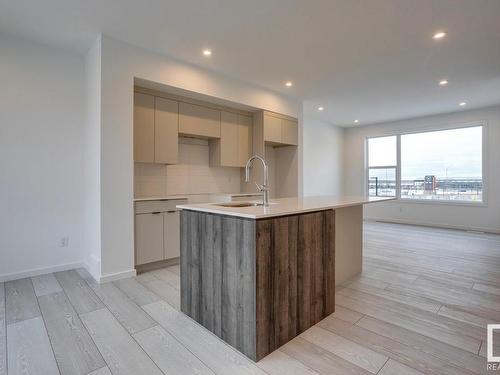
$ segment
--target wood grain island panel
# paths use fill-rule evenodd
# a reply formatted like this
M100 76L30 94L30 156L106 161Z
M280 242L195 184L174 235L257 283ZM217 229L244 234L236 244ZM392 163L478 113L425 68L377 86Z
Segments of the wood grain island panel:
M255 220L187 210L182 210L181 215L181 311L192 318L252 360L257 361L286 343L333 312L335 308L335 210L329 210Z

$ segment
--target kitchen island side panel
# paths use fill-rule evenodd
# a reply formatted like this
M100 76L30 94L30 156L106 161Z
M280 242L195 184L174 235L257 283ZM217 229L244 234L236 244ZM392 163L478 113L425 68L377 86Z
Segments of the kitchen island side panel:
M335 308L335 212L331 210L267 219L257 221L257 339L257 361L275 350L327 316L334 312Z
M192 211L185 210L181 211L181 311L192 318L232 346L250 358L255 359L255 333L256 329L255 306L255 237L255 221Z
M335 294L335 212L331 210L257 220L231 217L208 213L183 210L181 214L181 310L235 348L250 358L257 361L278 348L325 317L334 312Z

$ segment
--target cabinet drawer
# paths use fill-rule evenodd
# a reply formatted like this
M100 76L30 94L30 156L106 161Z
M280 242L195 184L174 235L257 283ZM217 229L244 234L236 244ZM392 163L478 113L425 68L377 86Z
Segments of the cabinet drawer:
M165 200L145 201L141 201L135 202L135 214L142 214L156 212L161 212L172 211L176 210L176 205L188 203L186 199L175 199L171 200Z
M221 134L221 115L219 110L217 110L201 106L181 102L179 105L179 133L186 135L191 135L209 138L220 138Z

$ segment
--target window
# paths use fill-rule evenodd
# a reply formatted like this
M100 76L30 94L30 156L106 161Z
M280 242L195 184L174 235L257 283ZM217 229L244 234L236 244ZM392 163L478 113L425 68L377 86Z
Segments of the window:
M387 196L392 197L396 196L397 149L396 147L397 141L396 136L392 136L388 137L380 137L368 139L368 190L370 196Z
M368 153L368 196L395 196L404 200L483 202L483 165L482 154L483 126L468 127L427 132L403 134L387 137L371 138L367 139ZM397 161L399 153L401 163Z
M482 201L483 182L482 177L482 126L465 128L401 135L401 198L408 199L445 200Z

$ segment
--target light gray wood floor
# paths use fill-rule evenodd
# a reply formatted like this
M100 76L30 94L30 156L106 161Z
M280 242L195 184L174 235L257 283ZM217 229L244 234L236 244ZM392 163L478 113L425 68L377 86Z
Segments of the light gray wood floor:
M179 267L175 266L107 284L97 285L84 269L61 272L0 284L0 375L29 374L92 374L96 375L115 374L267 374L272 375L365 374L398 375L433 374L486 374L486 323L500 323L500 236L439 229L366 222L364 234L364 272L337 289L336 312L259 362L253 363L186 316L179 312ZM500 356L500 336L498 338L495 353Z

